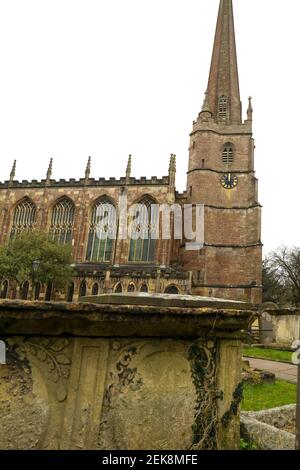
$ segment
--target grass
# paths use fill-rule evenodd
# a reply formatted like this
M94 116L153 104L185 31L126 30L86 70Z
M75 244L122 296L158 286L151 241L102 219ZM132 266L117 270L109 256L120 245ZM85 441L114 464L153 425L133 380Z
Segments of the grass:
M292 353L288 351L277 350L273 349L268 349L256 347L244 347L243 350L243 355L246 357L252 357L264 359L267 359L275 361L287 362L291 362L292 357Z
M240 439L240 450L246 451L259 450L256 444L254 443L249 442L243 439Z
M283 381L276 380L275 384L265 384L255 385L245 384L244 389L244 398L242 402L242 411L256 411L273 408L289 404L296 403L297 385Z

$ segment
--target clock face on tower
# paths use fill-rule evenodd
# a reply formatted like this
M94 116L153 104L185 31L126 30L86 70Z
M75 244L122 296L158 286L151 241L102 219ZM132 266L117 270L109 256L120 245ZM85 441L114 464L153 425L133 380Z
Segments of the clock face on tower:
M236 187L238 182L238 180L237 176L231 173L226 173L228 174L224 174L221 178L221 182L222 186L226 189L232 189Z

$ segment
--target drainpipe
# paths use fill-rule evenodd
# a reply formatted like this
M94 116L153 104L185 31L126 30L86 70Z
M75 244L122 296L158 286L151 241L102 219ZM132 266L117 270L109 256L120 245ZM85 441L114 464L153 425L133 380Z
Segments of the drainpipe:
M190 296L192 293L192 285L193 273L194 272L190 271L188 273L188 287L187 292Z

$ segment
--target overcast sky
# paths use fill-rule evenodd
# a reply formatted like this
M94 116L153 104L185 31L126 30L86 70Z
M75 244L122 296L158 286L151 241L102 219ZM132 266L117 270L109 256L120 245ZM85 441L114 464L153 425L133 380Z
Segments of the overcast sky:
M128 153L133 153L133 176L167 175L170 152L177 154L177 186L180 191L185 190L189 139L192 123L200 110L207 82L219 0L0 0L0 180L7 180L13 160L17 159L17 179L44 179L50 157L54 158L53 178L83 177L87 158L92 155L92 177L124 176ZM298 209L300 185L299 105L300 61L298 49L300 42L300 0L239 0L234 1L241 93L245 111L249 94L253 97L254 115L254 136L256 140L256 168L259 181L259 197L263 207L263 238L266 252L281 244L300 245L300 214Z

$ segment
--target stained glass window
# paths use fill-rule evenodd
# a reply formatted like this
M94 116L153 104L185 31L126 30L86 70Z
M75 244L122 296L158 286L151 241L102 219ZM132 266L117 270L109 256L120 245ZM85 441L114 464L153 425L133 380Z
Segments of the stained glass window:
M36 219L36 205L28 198L26 198L19 202L15 208L13 218L13 222L11 230L11 236L10 234L11 239L16 238L18 234L23 233L21 232L32 230Z
M72 201L66 197L64 197L57 202L54 207L52 213L50 229L50 235L51 239L56 241L62 244L66 244L71 243L75 212L75 207Z
M115 229L115 224L114 207L108 199L102 198L95 203L92 209L89 228L89 232L86 257L87 261L96 262L107 262L111 260L113 251L114 241L112 235Z
M153 227L152 208L153 201L149 198L145 198L138 203L144 207L140 214L138 210L133 218L132 223L136 235L141 234L141 236L136 236L130 240L129 261L134 262L152 262L155 260L156 240L154 236L155 231L155 227Z

